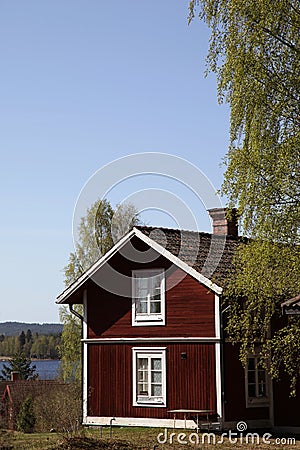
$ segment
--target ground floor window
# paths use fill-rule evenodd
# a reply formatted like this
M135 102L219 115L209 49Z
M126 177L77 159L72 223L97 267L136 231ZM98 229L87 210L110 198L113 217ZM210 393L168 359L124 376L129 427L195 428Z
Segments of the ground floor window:
M259 356L255 355L250 355L248 358L246 370L245 374L246 376L245 384L246 392L246 403L247 407L256 406L267 406L269 403L269 397L268 378L266 370L260 365L259 360Z
M132 349L133 353L133 405L138 406L166 406L166 362L165 360L166 348L143 348L137 347Z

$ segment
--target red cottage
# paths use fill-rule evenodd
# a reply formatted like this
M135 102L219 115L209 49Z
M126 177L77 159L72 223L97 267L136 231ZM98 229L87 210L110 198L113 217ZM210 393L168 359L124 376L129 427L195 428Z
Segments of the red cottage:
M185 427L196 428L198 420L219 424L219 428L232 428L240 421L246 421L249 427L268 427L293 431L300 430L300 420L297 407L297 399L288 399L288 382L271 383L265 371L257 365L258 355L249 355L248 366L245 370L238 359L238 350L222 337L222 321L227 312L221 310L220 301L224 280L230 270L231 260L238 243L237 222L225 220L223 210L215 209L210 211L213 222L213 234L148 227L136 227L121 239L116 245L58 297L57 304L69 304L71 311L74 304L83 304L83 423L87 425L108 425L113 418L115 425Z

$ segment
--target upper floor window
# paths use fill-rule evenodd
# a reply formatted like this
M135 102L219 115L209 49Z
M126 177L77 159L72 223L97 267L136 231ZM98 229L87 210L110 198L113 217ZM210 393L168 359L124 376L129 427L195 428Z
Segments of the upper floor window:
M133 283L132 290L133 295L132 302L132 325L136 326L151 325L165 325L165 275L163 269L150 269L148 270L134 270L132 276Z
M248 359L246 370L246 407L257 406L266 406L269 404L268 391L268 378L266 370L259 364L259 356L255 355L250 355Z

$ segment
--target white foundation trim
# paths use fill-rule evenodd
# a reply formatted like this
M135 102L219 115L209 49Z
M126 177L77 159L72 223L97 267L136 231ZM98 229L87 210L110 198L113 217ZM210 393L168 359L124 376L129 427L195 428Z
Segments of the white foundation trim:
M144 427L174 428L174 419L159 419L126 417L116 417L114 421L112 422L113 426L129 426ZM112 417L100 417L86 416L83 421L83 425L92 426L109 426ZM245 436L249 430L257 428L271 428L271 422L265 419L266 420L247 420L248 429L244 432ZM175 428L179 428L196 429L196 423L191 420L182 420L176 419L175 424ZM300 434L300 427L273 427L271 431L295 434ZM237 421L227 422L224 423L224 430L235 430L238 419Z
M113 426L130 426L143 427L174 428L174 419L162 419L140 418L136 418L132 417L128 418L120 417L115 417L115 419L112 423ZM95 425L101 426L99 425L105 426L110 425L110 421L113 417L94 417L88 416L82 425L86 425L90 426ZM196 423L192 420L181 420L175 419L175 428L179 428L196 429Z
M130 337L126 338L97 338L83 339L82 341L87 344L103 344L108 343L106 344L123 343L135 343L166 342L170 343L175 342L193 342L198 343L196 342L203 343L220 343L220 338L212 337L151 337L149 338Z

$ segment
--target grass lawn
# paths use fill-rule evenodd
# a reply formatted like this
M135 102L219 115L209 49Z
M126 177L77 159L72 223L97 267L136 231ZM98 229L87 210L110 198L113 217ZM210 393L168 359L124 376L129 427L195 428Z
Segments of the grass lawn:
M230 442L228 437L224 438L224 442L220 443L221 435L215 435L215 442L213 436L210 437L210 443L208 443L208 437L201 434L197 435L190 430L175 430L176 434L172 435L174 429L168 429L166 435L164 429L146 428L125 428L113 427L112 437L110 437L110 429L106 427L101 428L96 427L92 429L84 429L75 436L70 437L57 433L41 433L25 434L17 432L12 432L0 430L0 450L4 449L29 450L88 450L92 449L99 450L147 450L153 449L156 444L156 450L205 449L227 450L238 449L264 450L272 448L275 450L290 449L295 449L300 450L300 443L299 436L294 443L287 439L295 436L275 437L277 436L265 436L269 443L263 441L263 436L254 436L254 444L249 436L249 443L246 442L246 433L243 437L243 441L234 442ZM157 436L161 433L160 438L158 443Z

